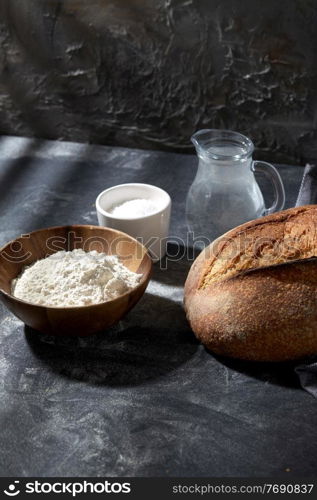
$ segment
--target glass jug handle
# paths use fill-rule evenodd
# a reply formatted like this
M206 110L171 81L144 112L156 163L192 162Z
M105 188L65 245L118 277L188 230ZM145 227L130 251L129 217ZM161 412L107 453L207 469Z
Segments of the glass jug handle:
M251 170L256 173L261 173L265 175L269 179L273 185L274 190L275 198L273 205L269 208L265 209L264 215L266 215L282 210L284 206L285 202L285 192L283 183L280 175L275 167L269 163L262 161L254 161L251 166Z

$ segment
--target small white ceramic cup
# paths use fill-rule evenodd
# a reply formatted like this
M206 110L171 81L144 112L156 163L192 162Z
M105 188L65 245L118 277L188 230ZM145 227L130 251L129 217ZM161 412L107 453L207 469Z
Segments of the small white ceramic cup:
M115 186L105 190L99 194L96 200L96 208L99 225L108 227L122 231L137 239L148 249L153 261L155 262L161 259L166 253L166 247L170 221L171 205L171 199L167 192L160 188L152 185L139 183L129 183ZM148 199L154 202L158 207L157 211L145 216L134 217L132 212L131 217L125 218L114 216L110 211L116 206L134 199Z

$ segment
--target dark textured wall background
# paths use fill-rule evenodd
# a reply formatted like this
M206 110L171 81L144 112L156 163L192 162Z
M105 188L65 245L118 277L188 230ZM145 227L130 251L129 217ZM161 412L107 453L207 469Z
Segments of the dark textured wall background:
M207 127L230 128L249 134L259 148L258 156L276 161L300 162L317 158L316 105L317 1L307 0L68 0L0 0L0 133L21 135L177 151L193 151L188 139L194 130Z

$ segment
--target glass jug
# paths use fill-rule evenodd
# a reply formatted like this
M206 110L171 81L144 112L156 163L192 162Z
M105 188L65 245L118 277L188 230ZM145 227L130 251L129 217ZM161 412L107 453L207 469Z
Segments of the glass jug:
M197 174L187 196L186 205L186 215L188 228L195 240L203 239L205 245L232 228L245 222L283 209L285 201L285 193L281 178L274 166L265 162L252 160L254 146L251 140L238 132L211 129L197 131L191 139L195 146L199 161ZM254 172L260 172L270 179L273 185L275 197L274 203L270 208L266 208L262 194L254 176Z

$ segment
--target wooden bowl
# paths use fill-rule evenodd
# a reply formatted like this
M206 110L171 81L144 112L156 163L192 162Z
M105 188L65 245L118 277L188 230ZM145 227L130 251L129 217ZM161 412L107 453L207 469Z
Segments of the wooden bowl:
M56 335L86 336L107 328L119 321L141 298L149 282L152 266L152 261L144 246L128 235L113 229L103 227L83 225L54 227L38 230L20 237L4 246L0 251L0 298L10 311L26 324L39 331ZM130 270L143 275L138 286L114 299L94 305L74 307L53 307L34 304L18 299L11 294L11 283L22 271L25 266L54 253L60 250L70 251L76 248L81 248L88 252L94 250L111 255L117 255L122 263Z

